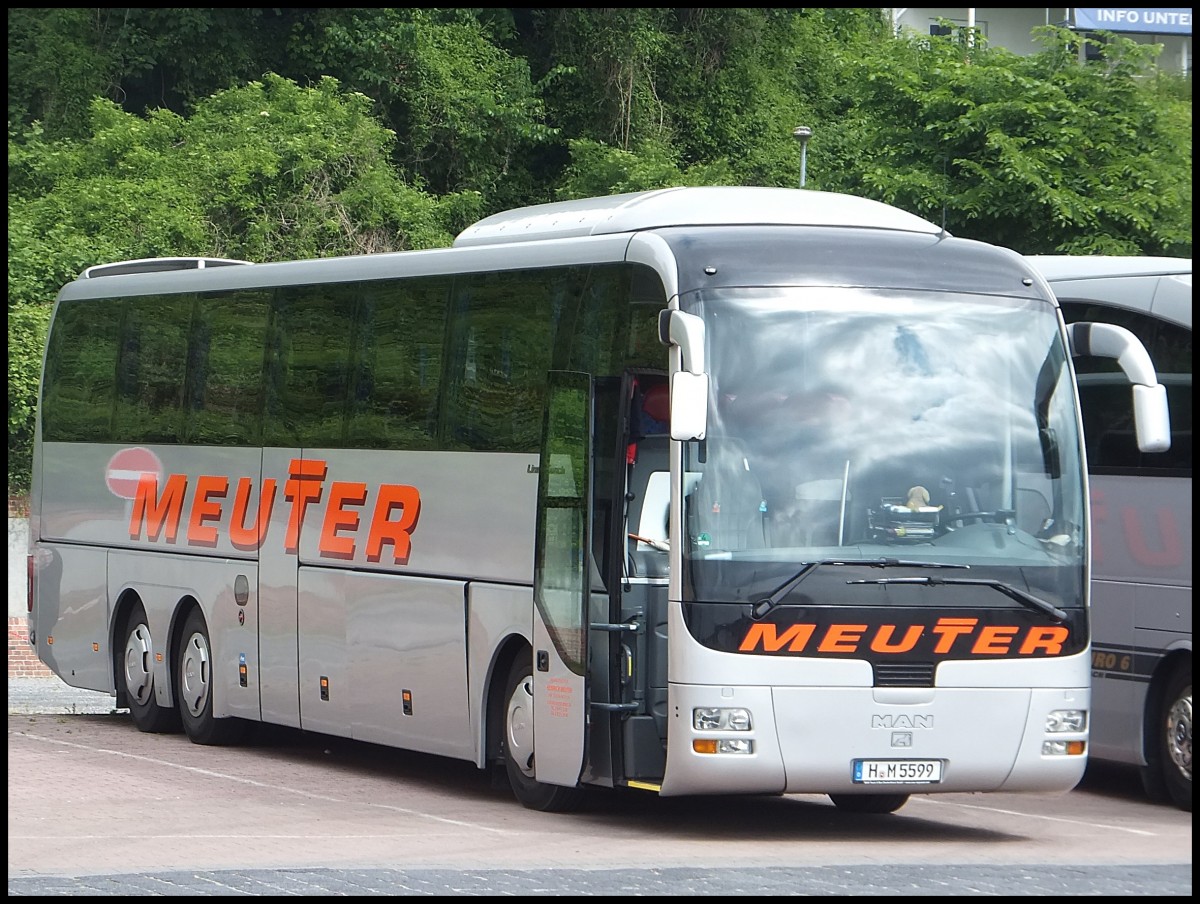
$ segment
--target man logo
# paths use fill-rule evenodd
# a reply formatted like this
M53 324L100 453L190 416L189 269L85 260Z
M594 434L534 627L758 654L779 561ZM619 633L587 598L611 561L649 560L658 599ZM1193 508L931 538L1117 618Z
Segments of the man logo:
M871 722L871 728L896 729L933 729L934 725L933 715L872 715Z

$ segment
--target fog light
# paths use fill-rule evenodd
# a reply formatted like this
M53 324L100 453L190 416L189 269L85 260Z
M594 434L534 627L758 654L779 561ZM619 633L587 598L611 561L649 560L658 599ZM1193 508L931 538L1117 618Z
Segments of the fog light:
M704 754L753 754L753 741L746 739L693 739L693 752Z
M1081 740L1063 741L1049 741L1043 741L1042 754L1046 756L1076 756L1083 755L1086 747L1085 742Z
M711 707L707 708L694 708L693 713L693 728L702 731L722 730L743 731L749 731L752 726L751 716L748 710L741 708L726 708Z
M1056 710L1047 714L1045 726L1046 732L1050 733L1083 732L1087 726L1087 713L1083 710Z

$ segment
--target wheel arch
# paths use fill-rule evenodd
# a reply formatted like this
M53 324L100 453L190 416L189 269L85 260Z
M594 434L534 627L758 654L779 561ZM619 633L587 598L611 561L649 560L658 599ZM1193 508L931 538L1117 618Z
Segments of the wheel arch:
M1154 743L1157 715L1162 706L1166 687L1171 676L1179 669L1191 667L1192 650L1190 646L1178 647L1169 651L1159 661L1152 675L1142 715L1141 752L1143 761L1147 764L1152 764L1155 757Z
M139 593L133 588L125 588L118 597L113 607L109 628L110 666L112 670L112 681L116 697L115 704L116 708L128 708L129 704L124 682L121 677L123 665L122 661L125 651L125 643L129 619L135 605L145 605Z
M508 636L498 645L490 663L486 686L484 753L485 765L501 762L501 741L503 733L506 682L513 662L521 655L532 657L532 647L528 639L521 634L513 633Z

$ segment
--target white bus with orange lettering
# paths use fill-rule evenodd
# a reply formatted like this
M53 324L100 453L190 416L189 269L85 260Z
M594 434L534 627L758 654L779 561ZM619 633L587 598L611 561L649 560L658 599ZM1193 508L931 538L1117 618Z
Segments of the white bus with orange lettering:
M1118 325L1133 332L1148 350L1169 401L1172 441L1169 451L1142 453L1134 440L1133 413L1122 378L1108 359L1081 358L1076 361L1091 490L1093 631L1092 666L1094 717L1091 732L1092 757L1139 766L1147 794L1190 811L1192 800L1192 394L1192 260L1186 257L1082 255L1078 256L1032 256L1027 259L1045 276L1058 298L1067 322L1094 321Z
M1137 406L1142 448L1163 448L1168 432L1165 400L1141 344L1125 332L1064 324L1050 288L1017 253L950 236L930 222L874 201L801 189L679 188L551 204L494 215L465 230L449 249L274 263L172 258L95 266L60 291L49 332L35 437L30 560L31 637L41 659L72 685L111 692L141 731L183 730L198 744L232 743L247 722L273 723L467 760L504 773L520 802L535 809L568 810L592 787L636 788L664 795L819 792L852 811L892 812L913 793L1071 789L1086 766L1090 722L1089 497L1072 356L1082 348L1119 360Z

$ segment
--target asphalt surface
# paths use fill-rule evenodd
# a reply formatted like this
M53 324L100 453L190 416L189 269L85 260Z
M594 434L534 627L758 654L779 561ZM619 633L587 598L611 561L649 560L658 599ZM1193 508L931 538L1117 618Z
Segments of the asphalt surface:
M332 869L315 868L163 871L113 875L71 876L15 876L10 862L8 896L155 896L166 895L233 896L387 895L400 896L665 896L688 895L830 896L1042 896L1192 896L1191 864L1053 866L1012 864L799 866L795 867L616 869L457 870L443 869ZM57 679L9 678L9 714L106 714L117 712L114 696L71 688Z

